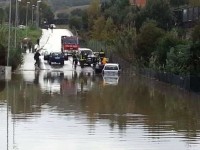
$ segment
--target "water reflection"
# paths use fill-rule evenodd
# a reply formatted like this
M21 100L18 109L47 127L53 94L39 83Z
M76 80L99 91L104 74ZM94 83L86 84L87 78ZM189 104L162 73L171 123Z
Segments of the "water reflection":
M23 140L28 139L28 144L33 144L37 139L39 150L46 149L45 145L41 146L44 142L51 141L57 145L61 145L67 141L80 146L72 149L96 149L95 145L85 144L92 142L98 145L102 145L101 149L154 149L167 149L176 147L176 149L188 149L187 144L193 149L200 149L200 99L198 95L180 90L162 83L135 76L122 75L117 80L117 84L105 84L105 79L100 75L96 75L91 72L84 71L42 71L34 72L34 76L30 75L28 80L23 75L15 74L9 84L9 89L10 97L9 102L11 117L15 122L17 129L16 135L22 139L21 143L19 139L15 142L24 149L28 147ZM5 90L0 91L0 104L5 100ZM3 105L0 105L0 118L4 113ZM133 142L137 148L132 148ZM0 125L0 131L4 127ZM102 143L109 142L104 145ZM65 149L61 146L60 149Z
M119 76L103 76L103 81L104 85L118 85L119 80Z

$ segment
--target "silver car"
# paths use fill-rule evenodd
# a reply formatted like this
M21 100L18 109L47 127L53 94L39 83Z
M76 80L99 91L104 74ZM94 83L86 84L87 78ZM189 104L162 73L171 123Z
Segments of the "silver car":
M106 63L103 68L102 72L104 76L118 76L120 72L120 68L119 64L115 63Z
M104 85L117 85L119 80L120 68L119 64L113 63L108 63L106 64L105 64L102 71L103 77L103 81Z

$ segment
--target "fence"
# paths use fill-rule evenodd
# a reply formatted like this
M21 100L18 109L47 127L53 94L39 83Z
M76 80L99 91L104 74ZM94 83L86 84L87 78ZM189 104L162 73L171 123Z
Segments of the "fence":
M186 89L187 90L196 92L200 92L200 78L199 76L195 76L191 75L185 76L176 75L171 73L163 72L154 71L154 70L147 68L139 68L138 70L137 68L137 73L145 76L151 78L153 78L160 81L174 85L175 85L180 88Z
M134 66L128 62L124 60L118 56L114 54L113 54L110 59L112 59L112 61L120 64L122 68L122 72L128 74L136 74L141 75L146 77L155 79L156 80L174 85L180 88L185 89L189 91L198 92L200 92L200 77L196 76L188 75L189 76L184 76L176 75L171 73L155 71L155 70L148 68L138 68Z

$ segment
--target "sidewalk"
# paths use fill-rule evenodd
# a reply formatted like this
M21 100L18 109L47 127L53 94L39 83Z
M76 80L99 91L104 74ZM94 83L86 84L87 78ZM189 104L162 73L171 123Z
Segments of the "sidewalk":
M23 54L24 61L19 70L24 71L34 71L35 69L35 65L34 67L35 62L34 57L34 53L30 53L28 50L27 52ZM45 47L48 41L50 36L51 36L51 34L50 30L42 29L42 35L40 39L40 47L46 48ZM43 59L41 59L41 63L42 67L46 66L42 63L44 63ZM45 68L41 68L44 69L45 69Z
M40 47L43 47L43 49L46 49L46 45L51 35L52 34L50 30L42 29L42 35L40 39Z

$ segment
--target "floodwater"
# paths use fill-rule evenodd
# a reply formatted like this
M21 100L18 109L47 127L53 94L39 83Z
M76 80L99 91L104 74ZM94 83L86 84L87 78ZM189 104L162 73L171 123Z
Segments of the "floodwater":
M12 81L0 81L0 150L171 150L200 150L200 97L194 93L190 93L162 83L133 75L122 74L118 77L112 78L99 75L94 75L90 72L58 71L25 71L25 72L12 74Z

